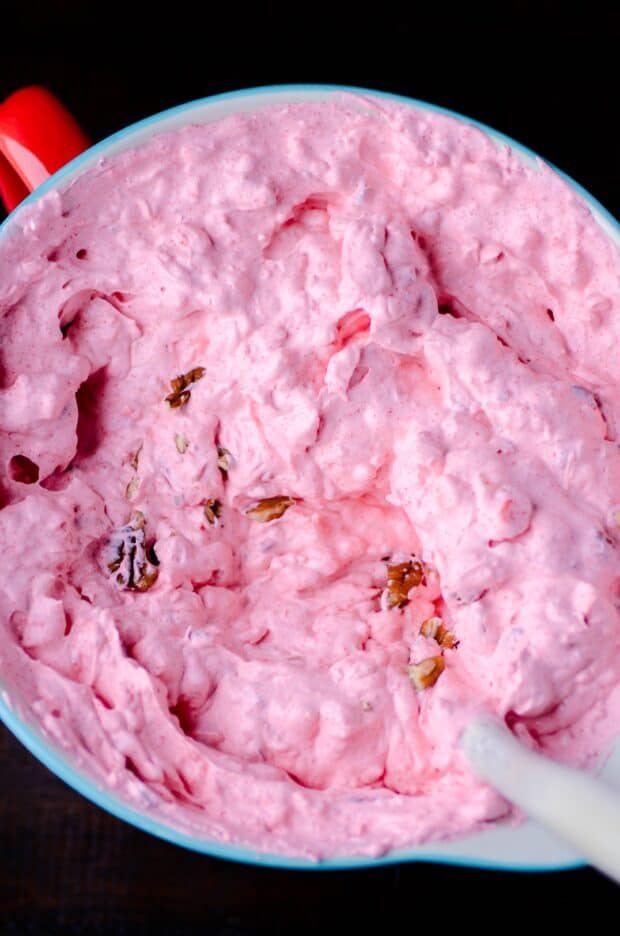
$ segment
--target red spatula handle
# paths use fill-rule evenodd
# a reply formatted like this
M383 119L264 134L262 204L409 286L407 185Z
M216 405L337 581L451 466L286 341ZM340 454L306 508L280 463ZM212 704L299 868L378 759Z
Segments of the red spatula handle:
M90 141L75 120L59 100L47 89L37 86L30 86L12 93L0 106L0 196L8 211L12 210L32 191L54 172L90 146Z

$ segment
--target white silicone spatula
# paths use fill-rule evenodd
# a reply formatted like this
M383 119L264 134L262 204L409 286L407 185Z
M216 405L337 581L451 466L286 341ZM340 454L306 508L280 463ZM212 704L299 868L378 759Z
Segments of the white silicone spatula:
M604 783L592 775L566 767L528 749L500 722L481 716L470 723L463 734L462 745L475 772L529 815L571 844L593 865L620 883L620 796Z

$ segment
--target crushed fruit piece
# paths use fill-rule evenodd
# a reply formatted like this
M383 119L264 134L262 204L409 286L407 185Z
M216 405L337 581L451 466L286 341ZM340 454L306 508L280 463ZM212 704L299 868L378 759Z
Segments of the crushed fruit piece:
M334 343L334 347L336 351L340 350L354 337L369 331L371 323L371 319L364 309L356 308L347 313L341 317L336 326L336 337Z

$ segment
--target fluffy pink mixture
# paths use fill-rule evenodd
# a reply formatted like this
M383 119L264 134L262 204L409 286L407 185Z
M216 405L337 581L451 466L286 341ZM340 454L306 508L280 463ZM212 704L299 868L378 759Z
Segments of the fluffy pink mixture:
M482 709L503 716L527 742L566 762L590 766L620 727L620 449L620 319L617 251L572 190L546 166L531 167L462 123L399 106L353 101L269 110L167 135L99 165L62 192L49 194L21 212L0 241L2 548L0 676L49 735L98 781L163 820L192 833L302 855L367 854L466 832L511 814L509 806L470 772L458 739L471 714Z

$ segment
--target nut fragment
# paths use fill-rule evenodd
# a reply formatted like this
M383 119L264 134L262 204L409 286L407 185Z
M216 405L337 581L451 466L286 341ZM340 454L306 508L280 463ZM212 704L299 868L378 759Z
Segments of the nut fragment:
M148 548L146 552L146 556L149 563L154 566L159 566L160 562L158 557L156 553L154 544L151 544Z
M132 590L145 591L151 587L157 579L158 571L152 561L156 557L152 547L147 548L145 541L145 531L146 521L144 515L141 511L134 511L127 524L113 534L108 545L108 556L107 566L110 573L114 574L114 580L118 586Z
M134 470L138 470L139 459L143 446L142 442L132 457L129 464Z
M189 400L191 395L190 387L204 376L206 368L198 366L187 372L172 379L170 383L172 391L165 399L172 409L179 408L185 406Z
M189 390L185 390L176 394L171 394L165 398L171 409L180 408L186 405L189 401L191 394Z
M138 476L134 476L129 482L126 487L125 495L128 500L131 500L137 491L140 485L140 480Z
M144 572L136 582L135 581L134 589L138 591L143 592L151 588L157 579L158 575L158 569L154 569L149 572Z
M619 528L620 526L620 510L616 510L613 515L614 521Z
M231 463L231 459L230 452L225 448L218 446L217 450L218 456L217 465L224 479L226 479Z
M211 525L216 525L221 513L221 502L215 499L208 499L203 506L204 516Z
M438 642L443 648L450 649L456 649L460 643L453 633L447 630L443 630L445 631L438 638Z
M421 623L420 632L425 637L435 639L438 644L445 648L453 649L458 646L458 642L454 634L445 627L442 618L438 617L432 617Z
M408 666L408 675L416 691L421 691L434 685L440 675L443 671L445 667L443 656L437 655L426 659L416 664Z
M131 513L129 523L134 529L143 529L146 525L146 519L143 512L139 510L136 510Z
M270 522L283 516L287 509L294 504L293 499L287 496L276 496L262 499L246 510L246 515L252 519L262 523Z
M408 603L411 589L420 585L424 576L424 568L421 562L412 559L396 564L388 565L387 576L386 604L388 609L398 608L402 610Z
M188 447L188 441L186 437L182 434L175 434L175 445L177 450L180 454L184 454Z
M363 711L367 712L372 710L373 708L372 703L364 699L361 703L361 707Z

